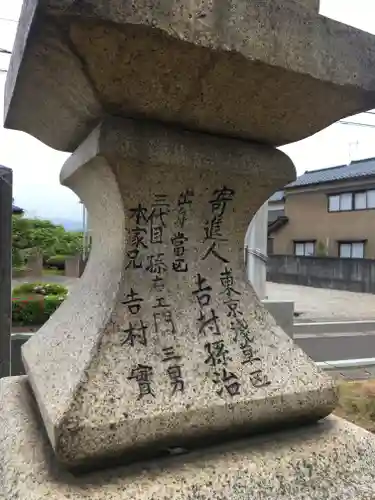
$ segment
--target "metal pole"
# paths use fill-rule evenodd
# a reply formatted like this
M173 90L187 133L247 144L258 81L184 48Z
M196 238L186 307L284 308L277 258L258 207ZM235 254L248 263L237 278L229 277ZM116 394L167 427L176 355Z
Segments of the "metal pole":
M10 376L11 372L11 318L12 314L11 303L11 290L12 286L11 282L12 266L12 170L8 168L0 166L0 378Z

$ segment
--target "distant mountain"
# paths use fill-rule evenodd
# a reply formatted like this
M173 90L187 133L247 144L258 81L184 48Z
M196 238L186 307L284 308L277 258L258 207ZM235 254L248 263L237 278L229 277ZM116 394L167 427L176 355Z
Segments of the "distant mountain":
M82 221L73 220L62 218L52 218L51 220L54 224L58 225L62 225L67 231L81 231L83 230L83 226Z

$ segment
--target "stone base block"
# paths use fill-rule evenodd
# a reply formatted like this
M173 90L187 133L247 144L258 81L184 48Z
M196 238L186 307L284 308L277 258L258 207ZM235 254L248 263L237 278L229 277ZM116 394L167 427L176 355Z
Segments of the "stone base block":
M214 500L267 500L271 499L284 500L320 499L329 500L371 500L375 494L375 437L366 431L341 419L329 417L314 425L230 443L190 454L164 458L151 462L145 462L126 467L119 467L88 474L75 475L65 470L57 463L36 411L26 377L14 377L0 380L0 402L2 410L0 414L0 499L5 500L39 500L47 498L51 500L135 500L139 499L178 500L187 499Z
M262 300L263 305L274 318L277 324L291 337L293 337L294 313L294 301L282 301Z

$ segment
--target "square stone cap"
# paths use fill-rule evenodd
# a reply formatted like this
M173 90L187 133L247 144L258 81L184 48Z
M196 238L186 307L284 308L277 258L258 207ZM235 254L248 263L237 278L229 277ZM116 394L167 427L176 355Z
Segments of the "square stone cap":
M73 475L58 464L43 430L34 405L26 377L11 377L0 380L0 401L2 410L0 414L0 498L5 500L40 500L48 498L54 500L189 500L193 499L216 500L241 500L249 498L273 500L300 500L304 498L312 500L368 500L375 496L375 437L365 430L337 417L329 417L314 425L295 428L291 430L234 442L185 455L172 457L80 475Z
M274 145L279 145L299 140L316 132L343 117L375 107L375 81L372 74L375 61L375 37L318 15L318 0L211 1L163 0L154 3L147 0L88 0L84 2L69 0L25 0L19 25L6 85L5 102L5 126L30 133L53 148L72 152L87 136L104 115L151 119L177 124L188 129L245 138Z

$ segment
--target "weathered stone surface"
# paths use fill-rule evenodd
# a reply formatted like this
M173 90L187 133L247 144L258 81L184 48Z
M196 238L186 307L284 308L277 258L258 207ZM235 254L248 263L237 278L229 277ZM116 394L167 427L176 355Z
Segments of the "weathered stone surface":
M375 106L375 86L372 70L375 64L375 45L373 36L318 15L318 2L314 0L269 0L265 1L221 0L188 1L184 0L135 1L115 0L89 0L82 2L47 0L26 0L24 5L6 87L6 126L28 132L54 148L73 152L105 114L127 117L141 117L179 124L185 128L246 138L265 143L278 145L297 140L314 133L340 118Z
M369 500L375 497L375 437L366 431L343 420L332 417L325 419L317 424L279 433L242 440L181 456L77 476L69 473L57 463L36 412L26 377L14 378L0 380L0 497L9 500L41 500L47 498L51 500L156 500L243 500L247 499L266 500Z
M170 447L181 446L192 447L222 436L253 433L264 428L324 417L332 410L336 399L333 384L275 323L259 302L247 281L244 265L244 238L250 218L275 189L294 177L294 166L284 154L274 149L240 141L181 131L141 121L110 119L96 129L66 163L62 173L62 181L76 192L87 206L93 228L93 249L81 283L76 286L67 300L37 334L22 348L25 363L51 442L59 459L69 466L125 452L125 461L137 454L156 454Z

